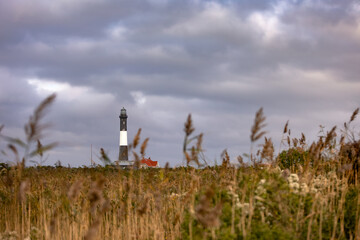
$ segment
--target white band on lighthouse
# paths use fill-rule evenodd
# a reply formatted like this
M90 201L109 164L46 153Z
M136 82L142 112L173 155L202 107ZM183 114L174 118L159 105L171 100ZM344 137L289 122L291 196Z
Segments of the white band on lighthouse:
M127 146L127 131L120 131L120 141L119 145L122 146Z

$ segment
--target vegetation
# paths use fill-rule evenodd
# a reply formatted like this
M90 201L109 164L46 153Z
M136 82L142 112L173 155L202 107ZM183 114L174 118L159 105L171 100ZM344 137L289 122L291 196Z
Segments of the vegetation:
M54 147L55 143L44 145L40 142L45 124L42 124L42 116L56 96L51 96L41 103L25 127L26 141L1 135L3 141L8 142L8 149L14 156L7 154L7 158L11 158L13 164L0 163L0 239L360 239L359 157L360 153L360 142L348 128L358 113L358 108L353 114L342 130L339 143L336 137L336 128L322 134L316 142L308 145L303 134L300 139L290 137L290 131L287 123L284 129L284 140L281 144L287 147L276 157L271 139L266 138L262 148L255 153L251 150L246 163L240 155L237 164L231 164L229 154L225 150L222 155L223 161L221 166L207 166L202 154L202 134L191 136L195 129L190 114L185 124L184 158L187 167L152 169L133 169L123 170L111 164L103 149L100 155L107 165L94 167L73 168L41 166L41 161L34 167L24 167L29 158L37 156L41 159L44 152ZM265 119L261 108L256 115L250 138L252 146L266 134L263 130ZM140 145L140 129L131 146L135 161L144 154L148 138ZM136 150L136 146L141 146L138 154Z

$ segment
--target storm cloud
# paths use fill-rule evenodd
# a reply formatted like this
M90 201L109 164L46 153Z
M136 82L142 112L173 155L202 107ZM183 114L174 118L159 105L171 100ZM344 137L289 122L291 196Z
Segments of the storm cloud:
M128 135L130 140L139 127L143 128L142 136L151 138L146 154L163 165L168 161L173 166L182 164L183 125L188 113L192 113L196 131L204 133L204 147L208 162L219 161L221 151L227 147L233 160L240 154L250 152L250 130L255 113L260 107L264 107L267 123L268 136L274 138L275 146L279 146L283 127L288 119L294 136L304 132L310 141L316 139L320 123L328 129L348 120L353 110L360 105L360 5L358 1L289 1L201 1L132 0L126 1L83 0L79 1L14 0L0 2L0 123L5 125L4 134L23 137L23 126L34 108L41 100L53 92L57 92L57 99L46 119L53 127L47 131L45 142L57 141L61 144L49 153L47 164L53 164L57 161L74 166L90 164L90 146L93 145L94 159L102 146L114 160L118 154L119 128L119 111L124 106L128 112Z

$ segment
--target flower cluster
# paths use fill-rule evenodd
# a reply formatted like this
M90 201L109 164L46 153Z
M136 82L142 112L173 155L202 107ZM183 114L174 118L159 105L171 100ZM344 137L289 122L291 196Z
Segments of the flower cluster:
M298 193L300 189L299 178L297 174L290 174L288 178L287 179L287 180L289 184L289 186L293 192Z
M265 211L265 207L264 202L265 204L265 200L264 198L266 194L266 190L265 185L266 181L265 179L261 179L259 182L257 187L255 191L255 207L259 208L260 211Z
M266 190L264 186L266 182L266 180L265 179L261 179L258 184L257 189L256 187L255 194L257 195L261 195L266 194Z
M241 203L239 197L239 196L235 191L232 186L228 186L228 193L233 197L235 201L235 205L236 209L240 209L246 216L249 215L250 211L250 204L245 202L246 203Z
M294 193L298 194L305 195L309 193L317 193L322 192L327 189L330 188L337 189L341 187L344 182L340 179L337 176L335 172L330 172L325 175L319 175L312 179L308 186L308 184L300 181L298 175L293 173L288 176L287 179L290 188Z
M239 207L241 203L240 202L239 196L238 195L231 185L230 185L227 187L228 189L229 196L230 194L235 200L235 204L238 208Z
M250 204L245 202L246 203L238 203L236 206L240 209L242 210L243 214L245 214L245 216L249 215L250 211Z
M293 173L294 174L290 174L287 179L290 188L294 193L302 195L305 195L310 192L310 190L308 186L305 182L300 182L299 176L297 174Z
M0 239L2 240L2 239L6 240L4 239L9 240L15 240L19 239L19 236L16 231L8 231L10 232L6 232L2 234L0 234Z
M315 193L324 191L325 190L329 188L338 189L344 184L344 183L345 182L338 178L335 172L331 171L324 176L325 175L319 175L312 180L312 183L311 192Z
M320 192L324 190L328 185L328 179L324 176L320 175L316 177L312 180L311 188L311 192L314 193Z
M174 199L180 198L187 195L187 192L181 194L175 193L174 192L170 194L169 197L171 200L176 200Z

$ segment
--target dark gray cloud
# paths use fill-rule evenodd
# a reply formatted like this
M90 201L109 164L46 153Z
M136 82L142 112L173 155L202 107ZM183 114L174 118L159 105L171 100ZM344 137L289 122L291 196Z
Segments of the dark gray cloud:
M65 164L80 165L89 163L91 144L95 153L102 147L108 150L111 157L115 159L118 149L118 116L120 108L125 106L129 113L129 137L134 136L138 128L142 127L144 137L150 137L148 155L164 164L168 161L173 165L181 164L182 127L188 113L192 113L197 131L205 133L204 147L210 162L219 157L222 150L227 147L233 157L249 150L249 135L254 113L263 105L267 117L269 136L280 142L282 127L288 119L295 135L304 132L311 139L316 138L319 123L329 127L347 120L353 110L359 105L360 76L360 4L356 1L169 1L162 0L136 1L116 1L84 0L75 2L66 0L50 1L40 0L29 2L22 0L0 2L0 98L1 122L6 125L6 133L19 135L31 111L40 100L52 92L58 92L58 97L47 119L54 125L48 132L48 141L57 140L61 145L50 153L49 165L60 159Z

